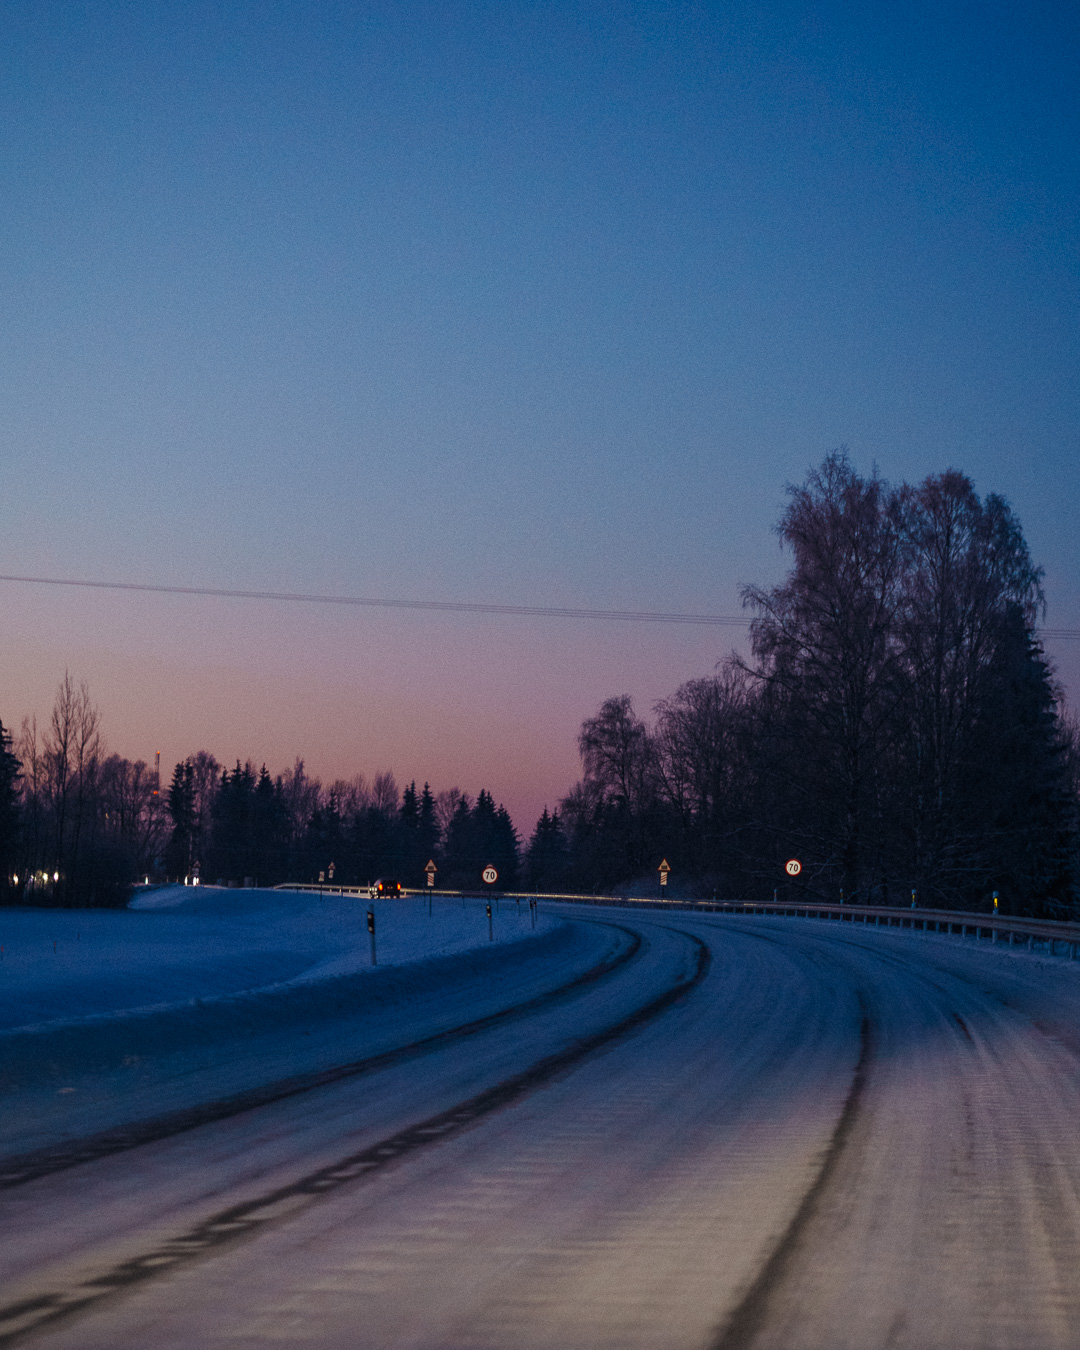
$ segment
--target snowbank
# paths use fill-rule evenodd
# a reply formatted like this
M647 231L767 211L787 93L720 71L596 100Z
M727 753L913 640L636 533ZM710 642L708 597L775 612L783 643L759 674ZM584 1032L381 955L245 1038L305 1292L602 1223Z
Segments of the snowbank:
M200 887L148 894L135 911L0 909L0 1156L8 1156L230 1096L261 1085L370 1056L500 1011L555 987L591 967L617 939L602 925L540 914L534 931L527 904L503 902L493 915L494 940L489 940L484 901L434 900L430 917L423 898L375 902L378 965L372 968L366 921L368 901L342 896Z

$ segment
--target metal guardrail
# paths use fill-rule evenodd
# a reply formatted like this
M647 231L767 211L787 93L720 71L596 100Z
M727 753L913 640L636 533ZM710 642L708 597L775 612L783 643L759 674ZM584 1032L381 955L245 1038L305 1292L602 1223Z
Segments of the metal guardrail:
M1080 924L1056 921L948 910L908 909L847 904L670 900L637 900L620 897L574 897L573 903L584 900L607 905L634 906L746 915L768 915L822 919L878 927L890 927L913 931L948 933L978 938L989 937L994 944L1002 937L1011 946L1019 944L1033 950L1036 943L1045 943L1050 954L1056 954L1059 942L1067 945L1070 959L1075 960L1080 952ZM570 898L552 896L547 899Z
M428 888L408 888L404 894L415 897L431 896L447 898L497 898L501 900L539 899L560 903L730 914L810 918L914 931L935 932L990 939L993 944L1005 938L1010 946L1022 945L1033 951L1036 943L1045 943L1050 954L1056 954L1059 943L1066 944L1073 961L1080 955L1080 923L947 910L820 903L757 902L639 898L568 893L456 891ZM273 889L369 897L369 888L302 884L283 884Z

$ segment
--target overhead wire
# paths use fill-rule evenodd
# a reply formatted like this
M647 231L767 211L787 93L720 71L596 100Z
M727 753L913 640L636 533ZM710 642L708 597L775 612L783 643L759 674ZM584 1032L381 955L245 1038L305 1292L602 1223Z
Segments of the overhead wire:
M341 606L361 608L527 617L555 618L724 627L748 627L754 616L735 616L706 613L611 609L544 605L518 605L498 603L369 597L330 594L169 585L145 582L104 581L69 578L0 575L0 582L7 583L114 591ZM1040 639L1080 639L1080 629L1053 627L1036 629Z

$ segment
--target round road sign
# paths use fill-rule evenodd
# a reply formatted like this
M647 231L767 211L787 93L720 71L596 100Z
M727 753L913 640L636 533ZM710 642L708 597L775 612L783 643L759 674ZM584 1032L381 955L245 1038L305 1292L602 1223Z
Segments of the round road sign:
M786 863L785 868L788 875L793 876L797 876L801 871L801 863L796 859L791 859Z
M494 884L498 879L498 875L497 871L494 867L490 865L484 868L482 875L483 881L490 885Z

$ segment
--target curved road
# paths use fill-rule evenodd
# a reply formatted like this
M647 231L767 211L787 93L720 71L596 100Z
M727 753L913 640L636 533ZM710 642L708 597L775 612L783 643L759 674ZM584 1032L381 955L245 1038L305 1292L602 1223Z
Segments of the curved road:
M891 933L828 922L565 909L566 916L608 924L618 959L554 995L351 1071L110 1150L77 1165L25 1169L0 1196L0 1343L95 1349L282 1346L472 1348L701 1347L854 1348L1076 1347L1080 1335L1080 969L1067 963L953 938Z

